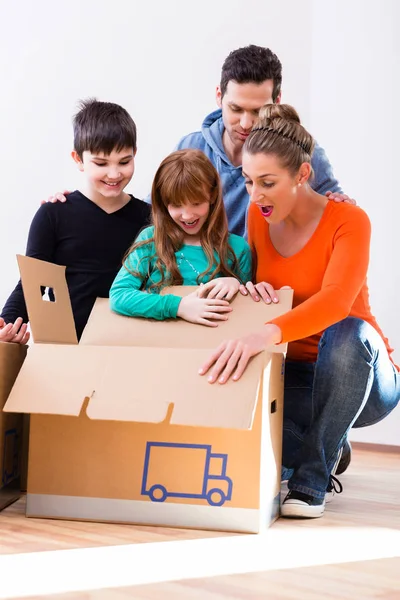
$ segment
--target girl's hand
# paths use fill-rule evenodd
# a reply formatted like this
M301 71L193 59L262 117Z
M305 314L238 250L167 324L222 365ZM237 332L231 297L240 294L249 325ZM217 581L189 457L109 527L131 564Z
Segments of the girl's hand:
M202 366L199 371L199 375L204 375L211 369L208 379L208 383L214 383L217 379L220 384L225 383L233 373L232 379L236 381L241 377L246 368L250 358L265 350L268 345L280 343L282 336L280 328L273 324L263 325L263 329L237 339L223 342Z
M216 278L205 284L201 284L198 292L198 297L222 299L231 300L238 292L241 284L239 280L233 277L223 277L219 278Z
M226 313L233 311L228 301L219 299L201 298L198 296L197 291L182 298L178 308L177 316L189 322L200 324L213 327L217 327L219 324L214 321L224 321L228 319L228 315Z
M9 342L18 343L23 345L27 343L31 334L27 330L27 324L23 324L23 320L19 316L16 320L14 324L10 323L6 325L3 319L0 317L0 342Z
M240 287L240 292L244 295L250 295L254 301L258 302L262 299L266 304L274 303L278 303L279 299L277 294L272 285L266 282L261 282L255 285L251 282L247 282L246 286L242 285Z

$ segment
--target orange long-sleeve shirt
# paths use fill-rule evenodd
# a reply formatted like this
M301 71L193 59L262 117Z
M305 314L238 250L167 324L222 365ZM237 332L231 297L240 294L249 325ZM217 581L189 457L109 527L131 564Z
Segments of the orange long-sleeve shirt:
M288 285L294 289L293 310L271 321L282 329L282 342L289 342L287 355L289 359L316 362L319 341L323 331L328 327L349 316L357 317L369 323L378 331L385 343L389 356L392 350L371 312L368 289L366 281L369 259L370 235L371 231L369 218L361 208L348 204L329 201L315 232L305 246L293 256L286 258L278 253L270 240L268 224L262 216L258 207L254 205L250 206L248 225L249 242L256 259L256 282L267 281L276 289Z

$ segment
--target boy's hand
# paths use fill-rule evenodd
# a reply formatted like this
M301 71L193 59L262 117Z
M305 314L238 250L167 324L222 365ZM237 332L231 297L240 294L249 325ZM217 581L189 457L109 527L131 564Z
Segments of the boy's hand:
M67 198L65 197L72 192L65 189L63 193L59 192L54 195L50 196L47 200L43 200L41 201L41 205L45 204L49 202L51 203L62 202L66 202Z
M216 278L205 284L201 284L197 293L199 298L222 299L231 300L239 290L241 284L235 277L222 277L220 278Z
M233 311L227 300L198 298L197 291L182 298L178 309L177 316L189 322L215 327L219 325L214 321L224 321L228 319L227 313Z
M247 282L246 286L242 285L240 287L240 291L242 295L250 295L255 302L258 302L262 299L266 304L277 303L279 302L279 298L272 285L266 282L261 282L257 284L253 284L252 282Z
M18 343L23 345L27 343L30 337L30 334L27 330L27 324L23 324L22 318L18 317L14 324L10 323L6 325L4 319L0 318L0 342L7 342Z
M345 202L353 205L357 205L356 201L345 194L337 192L335 192L327 191L325 195L330 200L332 200L339 203L341 202Z

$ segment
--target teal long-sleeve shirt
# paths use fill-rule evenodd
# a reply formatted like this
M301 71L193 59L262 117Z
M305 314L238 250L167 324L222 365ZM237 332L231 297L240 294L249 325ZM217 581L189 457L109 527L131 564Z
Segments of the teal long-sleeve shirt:
M110 289L110 306L113 311L126 316L151 318L159 320L170 318L176 318L181 297L171 294L161 295L148 288L161 280L161 273L155 266L156 258L153 237L154 227L150 226L143 230L137 238L137 242L148 240L150 241L131 252L116 277ZM183 279L183 285L197 285L208 282L211 277L199 278L200 274L208 268L208 260L201 246L184 245L175 254L178 267ZM251 253L248 243L242 238L234 234L229 234L229 243L237 259L236 277L244 283L251 280ZM137 276L128 271L125 264L133 271ZM215 265L218 259L215 253ZM232 269L232 261L229 261L229 265Z

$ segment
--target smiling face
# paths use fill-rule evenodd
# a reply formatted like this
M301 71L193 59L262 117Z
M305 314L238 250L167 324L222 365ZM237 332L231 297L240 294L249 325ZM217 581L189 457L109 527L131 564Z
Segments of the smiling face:
M184 243L191 244L197 244L200 239L200 231L206 222L210 212L210 202L201 200L197 202L191 202L187 201L179 205L168 204L167 210L172 220L181 228L185 235L184 239Z
M289 216L295 208L297 203L299 186L303 177L301 173L294 175L290 170L282 167L276 155L263 153L251 154L243 152L243 175L245 179L246 188L250 197L250 202L258 206L264 218L271 224L280 222Z
M88 151L84 151L81 159L76 152L72 153L73 157L79 168L85 174L86 184L86 191L89 198L93 200L99 197L112 200L118 199L122 194L124 189L130 181L134 172L134 161L135 151L131 148L125 148L120 151L113 150L109 155L99 152L93 154Z

